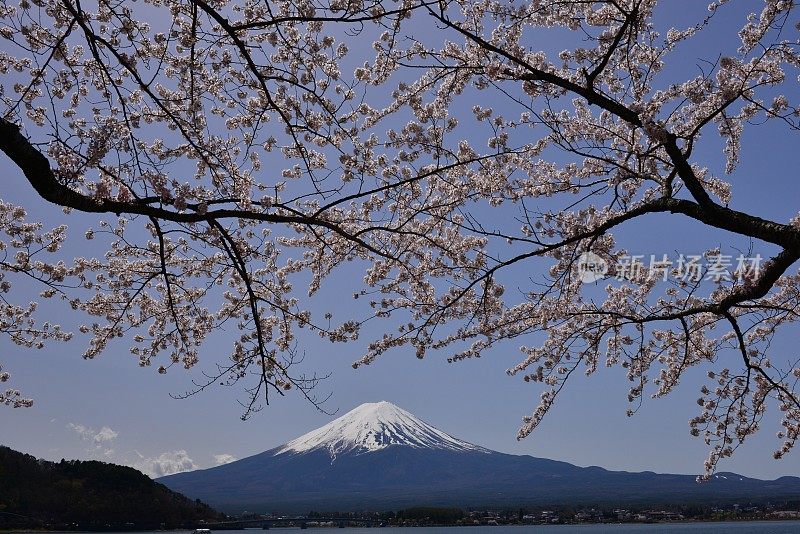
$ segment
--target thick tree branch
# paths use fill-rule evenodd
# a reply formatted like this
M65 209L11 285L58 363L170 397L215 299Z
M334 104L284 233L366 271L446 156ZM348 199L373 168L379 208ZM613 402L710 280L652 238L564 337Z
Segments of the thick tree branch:
M362 239L351 235L343 230L336 224L317 217L301 215L289 215L230 209L211 210L204 213L196 212L176 212L136 201L124 202L111 199L94 199L75 191L58 181L47 159L20 131L18 126L0 117L0 151L4 152L23 172L29 182L42 198L57 205L89 213L105 213L141 215L178 223L191 223L208 222L230 218L238 218L273 223L298 224L323 227L357 244L367 250L382 257L387 257L385 253L377 249Z

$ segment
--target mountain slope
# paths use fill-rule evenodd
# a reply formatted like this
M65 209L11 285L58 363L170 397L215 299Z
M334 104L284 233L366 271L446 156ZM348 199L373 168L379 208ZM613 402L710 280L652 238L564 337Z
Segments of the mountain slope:
M134 526L140 529L160 528L162 524L168 528L194 525L197 520L219 518L220 514L201 502L193 501L157 483L133 468L93 461L72 461L50 462L0 446L0 528L9 528L77 525L83 529L118 527L128 529Z
M721 474L707 483L697 484L694 476L615 472L596 467L582 468L564 462L494 452L451 437L388 402L363 405L333 422L275 449L219 467L174 475L160 479L165 485L194 497L201 498L226 511L282 511L392 509L416 505L473 507L572 504L578 503L626 505L654 503L713 502L741 499L751 502L800 496L800 478L784 477L775 481L762 481L731 474Z
M344 453L360 453L377 451L393 445L403 445L418 449L434 449L458 451L475 451L490 452L485 449L457 439L437 429L391 403L384 401L375 403L365 403L328 424L287 443L279 448L276 454L309 452L315 450L327 450L332 457Z

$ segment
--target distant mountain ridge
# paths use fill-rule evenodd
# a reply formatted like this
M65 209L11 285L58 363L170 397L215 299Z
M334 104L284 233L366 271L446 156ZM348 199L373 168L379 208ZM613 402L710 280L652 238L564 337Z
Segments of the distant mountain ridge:
M271 450L218 467L172 475L159 479L165 486L210 503L223 511L304 512L311 510L386 510L414 506L509 507L574 504L619 506L656 503L728 502L734 500L753 502L800 498L800 477L783 477L774 481L763 481L729 473L720 473L709 482L698 484L694 476L610 471L597 467L581 468L565 462L496 452L455 438L386 401L364 404L322 427Z

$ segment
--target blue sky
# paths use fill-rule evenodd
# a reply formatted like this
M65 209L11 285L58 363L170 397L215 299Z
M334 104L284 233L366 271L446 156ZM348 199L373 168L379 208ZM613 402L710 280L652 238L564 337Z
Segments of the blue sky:
M708 450L701 440L690 436L687 421L696 414L695 400L704 370L694 369L667 399L649 400L633 418L625 417L627 385L620 368L600 369L590 380L577 375L543 424L527 440L514 439L521 420L537 404L540 387L506 375L505 371L520 359L515 344L502 345L481 358L448 365L443 353L418 361L409 350L390 353L369 366L354 370L350 366L362 353L364 344L332 345L310 336L301 339L300 347L306 354L304 369L333 373L320 387L319 394L334 393L324 408L341 414L363 402L389 400L456 437L503 452L526 454L615 469L699 473ZM202 348L201 363L191 371L157 375L155 367L140 369L124 343L116 344L94 361L84 361L81 339L37 351L20 348L0 337L0 355L13 377L14 384L37 401L31 409L0 409L0 443L47 459L94 458L134 465L155 475L175 468L208 467L221 461L248 456L278 445L331 420L297 395L274 399L274 404L247 421L240 421L239 391L216 387L182 401L169 398L191 387L191 379L229 349L225 337L217 336ZM733 207L784 222L800 211L796 139L777 126L763 126L746 132L742 162L732 179ZM694 222L658 215L637 222L614 235L636 254L699 254L713 246L747 248L747 241L724 233L708 231ZM721 463L721 469L766 478L800 474L800 455L795 452L779 462L772 459L777 425L774 410L767 417L761 433L747 442L732 460ZM66 223L79 236L87 226L97 226L95 218L75 214L65 217L59 208L36 198L19 171L1 155L5 177L1 198L22 205L47 225ZM362 271L340 269L314 300L323 308L341 309L362 276ZM694 156L721 176L725 163L712 135ZM784 330L774 345L777 361L795 358L798 328ZM65 328L74 328L85 319L67 312L57 303L44 303L42 311L50 310ZM71 255L102 254L83 239L74 239L65 251ZM693 70L692 49L686 51L686 64L674 67L677 75ZM541 262L526 266L519 280L547 269ZM709 47L728 45L712 33L699 44ZM744 12L731 10L730 17L741 19ZM663 15L667 20L677 16L674 12ZM715 55L706 48L702 56ZM689 5L675 1L667 5Z

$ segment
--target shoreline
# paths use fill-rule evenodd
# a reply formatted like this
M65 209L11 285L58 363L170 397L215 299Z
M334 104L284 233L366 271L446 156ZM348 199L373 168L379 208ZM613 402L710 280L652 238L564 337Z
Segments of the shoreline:
M433 528L530 528L553 527L593 527L629 525L634 526L657 525L672 525L676 526L706 524L712 525L727 524L762 523L766 524L779 523L800 523L800 518L775 518L771 519L760 518L735 520L728 519L716 520L683 520L638 522L634 521L584 522L568 522L553 524L532 523L526 524L462 524L389 525L379 526L349 525L344 527L328 526L315 526L311 527L291 526L271 527L267 529L261 529L252 527L235 529L228 528L218 529L210 528L210 532L232 532L250 530L333 530L341 528L350 529L410 529ZM135 529L121 530L86 530L78 529L74 530L44 529L0 529L0 534L38 534L43 533L66 534L86 534L102 532L110 534L139 533L177 533L186 532L191 533L196 529L190 528L142 530Z

